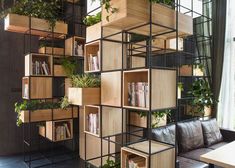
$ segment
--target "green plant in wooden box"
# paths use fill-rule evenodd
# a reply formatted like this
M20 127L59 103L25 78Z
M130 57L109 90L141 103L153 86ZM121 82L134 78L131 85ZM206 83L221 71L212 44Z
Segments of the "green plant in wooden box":
M76 75L77 70L76 72L78 65L78 64L76 60L68 58L63 58L61 64L67 76L70 77L74 75L75 73Z
M100 77L93 75L83 74L85 75L75 75L71 76L71 80L72 88L71 86L68 90L68 99L71 104L78 105L88 105L99 104L100 102L100 86L101 80L100 82Z
M115 163L115 161L110 159L109 157L106 161L106 163L102 166L99 167L102 168L121 168L120 160L117 160Z
M99 12L95 15L91 15L87 16L83 19L83 23L87 26L90 26L95 25L95 24L100 22L101 20L101 12Z
M200 114L198 115L204 116L205 112L205 108L211 108L212 105L218 101L213 99L213 94L211 90L210 86L207 80L203 78L200 78L196 80L192 83L191 89L188 92L189 95L193 97L192 101L190 103L191 108L190 110L191 114L195 115ZM211 114L206 114L209 115Z
M20 119L21 115L21 112L25 110L29 110L33 111L43 109L55 109L60 108L60 103L58 102L48 102L36 100L28 101L24 100L26 101L20 102L22 103L16 102L15 105L15 111L17 114L17 126L20 126L22 124L22 120Z
M173 2L173 0L149 0L150 2L157 3L161 3L166 5L171 6Z
M151 124L152 128L156 128L160 126L166 125L167 120L168 119L166 118L171 116L171 110L163 110L159 111L156 111L152 112L152 122ZM147 114L149 113L142 111L138 112L137 112L141 118L145 118L147 121Z

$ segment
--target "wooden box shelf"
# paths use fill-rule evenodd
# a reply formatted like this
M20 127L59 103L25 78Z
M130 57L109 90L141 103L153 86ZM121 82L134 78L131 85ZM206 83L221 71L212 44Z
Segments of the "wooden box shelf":
M149 153L149 141L143 141L145 142L141 142L130 145L127 147L122 147L121 150L121 167L123 168L127 167L129 161L132 162L136 163L141 167L145 167L145 168L149 167L149 163L148 158L149 160L149 155L146 153ZM151 163L150 167L153 168L171 168L175 167L175 149L173 146L157 142L152 141L151 144Z
M85 47L85 54L84 63L85 61L84 66L84 71L88 73L89 72L99 72L100 70L100 40L90 43L86 44Z
M123 30L149 22L149 0L111 0L110 4L113 8L117 8L118 12L114 13L110 16L104 8L102 11L102 26L116 27ZM176 12L175 10L165 6L156 3L152 3L152 22L161 25L171 28L170 29L163 27L157 26L153 26L153 34L157 34L170 31L172 29L176 29ZM179 13L178 18L179 16L178 28L179 36L193 35L193 21L192 17ZM134 30L133 32L148 35L149 33L149 26L145 26ZM172 38L176 36L175 32L164 35L165 38ZM108 15L109 17L109 21L105 20Z
M84 55L84 49L85 39L82 37L74 36L65 40L65 55L68 56L79 56L83 57Z
M64 69L62 65L54 65L53 74L55 76L62 77L66 77L67 76Z
M22 97L25 99L43 99L52 98L52 77L23 77L22 82Z
M43 109L35 110L30 112L31 114L31 118L29 119L29 111L27 110L21 111L20 115L20 119L21 119L23 123L28 123L30 119L31 122L40 122L44 121L57 120L73 118L77 118L78 116L78 111L77 107L70 108L64 109L53 109L53 112L52 109ZM53 114L53 120L52 117L52 112Z
M121 107L121 75L122 77L121 71L117 71L115 72L106 72L101 74L101 104L104 105L108 105L112 106Z
M106 107L102 107L102 131L102 135L103 137L113 135L118 134L122 132L122 122L121 124L122 118L122 109L120 108ZM99 106L93 106L89 105L84 107L84 132L94 136L99 137L101 136L100 131L100 124L101 126L100 120L100 116L101 110ZM125 115L124 116L124 121L123 125L124 130L123 130L125 133L125 120L126 122ZM98 122L94 122L94 117L95 119ZM94 126L95 123L95 128Z
M203 73L202 69L200 69L198 65L182 65L179 69L180 76L204 76L204 71Z
M97 106L88 105L84 106L84 132L91 135L95 136L100 137L100 107L98 106Z
M27 16L9 13L5 18L4 23L4 29L7 31L21 33L29 33L30 28L29 27L29 17ZM34 35L42 36L43 37L52 36L52 33L51 28L49 24L46 20L33 17L31 17L31 34ZM57 21L55 25L54 32L54 37L62 37L67 34L68 29L68 25L67 24L63 22Z
M73 138L73 120L71 119L67 120L63 120L51 121L47 121L44 129L39 129L40 131L40 135L45 135L45 137L54 142L63 141L68 140ZM44 133L41 131L45 130L46 132Z
M151 69L152 78L150 82L150 69L139 69L137 70L123 71L123 106L126 108L142 110L149 110L149 106L150 102L153 110L176 107L176 79L177 77L176 70L156 69ZM152 100L153 101L149 102L150 94L151 93ZM151 81L151 90L148 89ZM130 90L134 90L133 92Z
M53 53L53 55L62 56L64 55L64 48L52 47L43 47L39 48L39 53L42 54L48 54L52 55Z
M140 117L140 115L136 112L130 112L130 117L129 122L130 120L130 125L136 126L140 127L147 128L147 116ZM154 123L158 122L158 126L157 124L158 127L163 126L165 126L167 123L167 117L166 115L162 118L158 120L160 121L157 121L157 119L153 117L152 118L152 123Z
M40 54L29 54L25 56L25 76L32 76L30 75L39 76L52 76L53 60L53 59L52 55Z
M71 87L69 88L68 89L68 97L70 104L77 105L99 105L100 103L100 88L75 88Z

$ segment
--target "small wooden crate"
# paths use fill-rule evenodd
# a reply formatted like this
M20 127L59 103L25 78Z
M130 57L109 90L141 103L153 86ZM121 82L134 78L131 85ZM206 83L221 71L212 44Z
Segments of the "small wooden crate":
M54 65L54 76L64 77L67 76L64 69L62 65Z
M85 38L77 36L74 36L65 40L65 55L68 56L82 56L85 54L79 55L77 55L75 51L75 42L79 43L77 44L84 46L82 47L84 52Z
M5 31L7 31L19 33L29 33L30 28L29 21L29 17L27 16L9 13L5 18L4 21L5 25L4 26ZM52 32L51 28L49 24L46 20L33 17L31 17L31 34L33 35L37 35L43 37L48 37L48 35L51 35L52 37ZM57 21L55 25L54 32L54 37L62 37L67 34L68 29L68 25L67 24L63 22Z
M44 54L50 54L51 56L51 54L59 56L63 56L64 54L64 48L52 47L43 47L39 48L39 53Z
M63 120L53 121L47 121L46 124L46 138L47 138L52 141L55 142L61 141L68 140L73 138L73 120L71 119L67 120ZM67 123L68 128L69 132L69 134L66 129L66 133L66 137L65 135L63 138L56 138L58 137L57 134L58 133L56 129L57 129L58 125L64 125L62 124Z
M119 28L119 29L123 30L140 25L144 24L149 22L150 12L149 14L150 8L149 10L150 5L148 0L110 0L110 4L113 8L117 8L118 12L114 13L111 15L105 10L103 5L102 12L102 26L106 26ZM161 25L174 29L176 29L176 11L168 7L161 5L157 3L152 3L152 22ZM179 36L185 36L193 34L193 21L192 17L179 13L178 16L178 32ZM170 29L163 27L153 25L152 30L153 34L158 34L164 32L169 32ZM149 26L145 26L131 31L137 33L147 35L149 34ZM165 38L174 38L176 35L174 31L173 33L169 33L164 35ZM109 16L109 20L106 19L107 16Z
M135 112L131 112L130 115L130 124L136 126L140 127L147 128L147 118L146 116L140 117L140 115L139 114ZM167 116L165 115L158 123L158 127L163 126L165 126L167 123ZM152 117L152 123L156 122L156 119Z
M172 108L176 107L176 81L177 75L176 70L154 69L150 70L152 71L152 78L151 76L152 81L150 81L150 73L148 69L137 69L139 70L135 70L125 71L123 73L123 106L127 108L141 110L149 110L149 100L150 92L152 98L151 102L152 110L155 110L167 108ZM133 82L137 83L138 82L144 82L148 84L148 89L151 82L151 89L146 96L146 107L132 106L129 105L128 100L128 83L133 83Z
M52 98L52 77L23 77L22 82L22 97L25 99L43 99Z
M101 104L104 105L108 105L112 106L121 107L121 71L117 71L115 72L106 72L101 74Z
M85 51L84 66L84 70L86 73L93 72L99 72L100 70L100 40L90 43L86 44L85 47ZM97 56L98 65L96 70L94 70L90 67L92 67L91 63L92 65L92 59L91 61L90 55L95 56Z
M179 70L180 75L183 76L203 76L204 74L204 73L198 66L192 65L182 65Z
M25 76L32 76L30 75L39 76L52 76L53 64L53 59L52 55L42 54L29 54L25 56ZM42 70L43 72L44 74L39 74L35 74L35 72L33 72L33 66L35 67L34 65L35 61L38 61L42 63L45 61L48 66L49 70L48 75L46 73L45 75L45 71L42 66L39 66L43 69L41 70L40 68L40 73L41 73Z
M151 163L150 167L153 168L174 168L175 166L175 149L173 146L157 142L152 141L151 146ZM122 147L121 150L121 167L124 168L128 165L128 157L133 156L137 156L141 158L142 158L143 163L141 163L142 165L142 167L149 167L149 155L146 153L149 153L149 141L144 141L142 142L137 143L127 146L129 147Z
M68 98L70 103L74 105L99 105L100 103L100 88L74 88L72 87L68 89Z

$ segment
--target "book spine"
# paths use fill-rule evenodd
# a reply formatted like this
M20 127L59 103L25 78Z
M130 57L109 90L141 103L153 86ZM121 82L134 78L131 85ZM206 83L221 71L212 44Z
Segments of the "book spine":
M146 99L145 103L146 101L146 106L144 107L149 107L149 88L148 83L145 83L145 101Z
M131 106L136 106L135 97L136 99L135 92L135 84L133 81L131 84Z

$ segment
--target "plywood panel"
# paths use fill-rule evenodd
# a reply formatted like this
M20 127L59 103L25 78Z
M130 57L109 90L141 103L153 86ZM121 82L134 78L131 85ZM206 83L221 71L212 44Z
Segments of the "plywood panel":
M121 105L121 80L122 74L121 76L121 71L116 71L118 72L110 72L102 73L101 76L101 104L104 105L108 105L120 107Z

